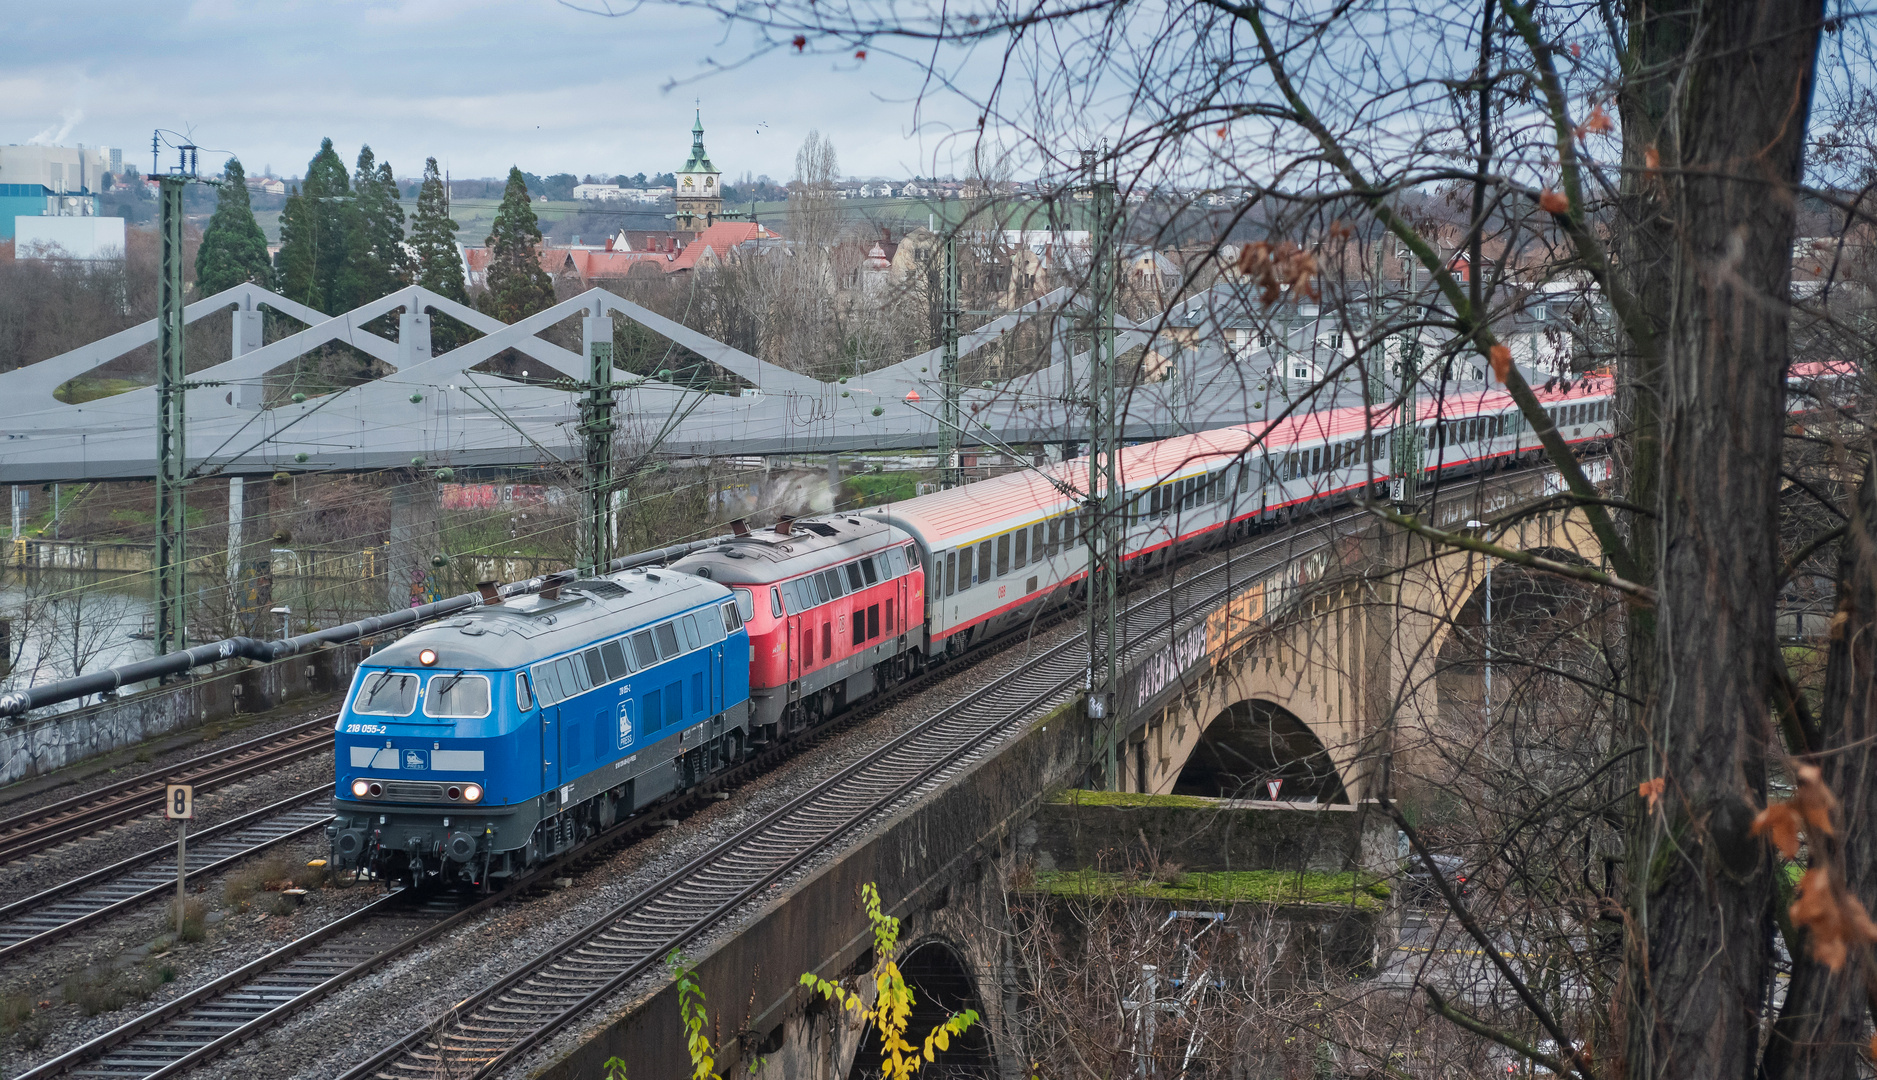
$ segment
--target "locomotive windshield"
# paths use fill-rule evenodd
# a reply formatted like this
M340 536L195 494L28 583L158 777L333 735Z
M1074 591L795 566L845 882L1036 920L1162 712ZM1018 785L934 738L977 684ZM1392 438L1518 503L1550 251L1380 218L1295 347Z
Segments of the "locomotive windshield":
M430 717L475 719L485 717L490 714L490 687L486 676L458 674L454 675L440 675L432 679L425 703L425 714Z
M414 711L418 684L418 676L391 672L377 672L367 674L352 704L354 713L365 715L405 716Z
M733 592L737 609L743 621L748 622L754 616L754 605L751 591L746 588L733 588Z

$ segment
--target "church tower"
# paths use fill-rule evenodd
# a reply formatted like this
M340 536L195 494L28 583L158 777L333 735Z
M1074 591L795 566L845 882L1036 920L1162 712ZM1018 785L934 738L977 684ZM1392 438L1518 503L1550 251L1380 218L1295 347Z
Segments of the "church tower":
M722 213L721 174L710 162L704 147L700 107L693 129L693 142L689 159L676 174L676 224L680 230L699 231L707 227Z

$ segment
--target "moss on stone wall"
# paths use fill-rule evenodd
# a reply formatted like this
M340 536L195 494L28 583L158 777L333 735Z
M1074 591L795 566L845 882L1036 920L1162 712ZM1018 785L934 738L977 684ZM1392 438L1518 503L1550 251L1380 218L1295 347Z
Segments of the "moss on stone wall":
M1219 807L1219 800L1193 796L1154 794L1077 789L1066 789L1055 796L1051 801L1058 804L1069 805L1135 807L1168 807L1202 809Z
M1170 880L1154 880L1092 870L1038 872L1032 890L1059 896L1127 898L1161 900L1286 905L1351 906L1364 910L1380 910L1391 893L1388 884L1349 872L1335 874L1279 871L1190 872L1176 875Z

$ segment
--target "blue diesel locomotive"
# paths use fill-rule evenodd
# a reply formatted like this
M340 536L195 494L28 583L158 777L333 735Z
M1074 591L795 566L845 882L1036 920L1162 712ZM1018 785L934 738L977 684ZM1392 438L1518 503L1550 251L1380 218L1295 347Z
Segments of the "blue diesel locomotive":
M609 574L478 607L418 631L374 653L358 671L336 727L334 819L328 827L335 868L365 870L380 878L414 883L471 883L485 888L576 845L629 813L743 758L748 738L750 644L730 589L700 577L653 569Z

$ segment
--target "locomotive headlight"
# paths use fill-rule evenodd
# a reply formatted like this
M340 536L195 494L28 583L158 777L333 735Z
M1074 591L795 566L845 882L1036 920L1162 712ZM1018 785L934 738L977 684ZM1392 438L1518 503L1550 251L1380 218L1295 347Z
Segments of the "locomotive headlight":
M472 803L479 802L483 795L483 788L478 784L470 783L463 786L463 797L465 801Z
M420 651L418 658L421 665L426 666L432 666L436 664L438 657L434 649L426 648Z
M357 798L363 798L367 796L369 791L369 785L367 781L363 779L357 779L351 786L352 793Z

